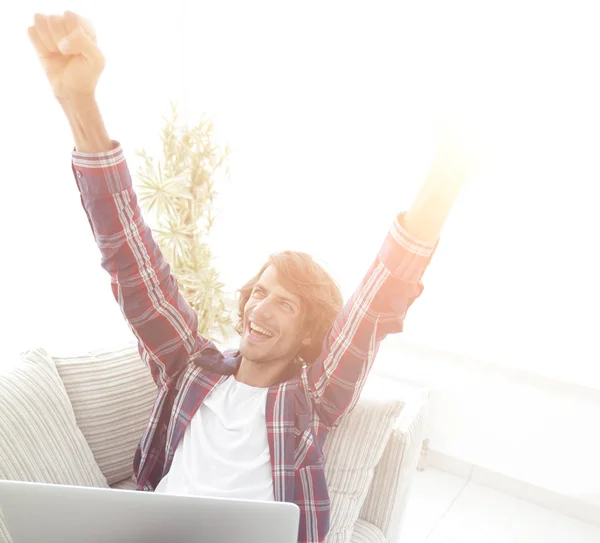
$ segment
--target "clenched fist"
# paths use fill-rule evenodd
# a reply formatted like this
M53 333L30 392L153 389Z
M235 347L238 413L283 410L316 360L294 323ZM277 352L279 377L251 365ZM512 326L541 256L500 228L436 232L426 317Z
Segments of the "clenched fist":
M48 15L36 14L34 18L34 24L28 28L29 37L38 55L55 96L59 101L78 98L94 97L96 86L105 64L105 58L97 46L95 33L92 25L88 20L72 12L68 11L61 15Z

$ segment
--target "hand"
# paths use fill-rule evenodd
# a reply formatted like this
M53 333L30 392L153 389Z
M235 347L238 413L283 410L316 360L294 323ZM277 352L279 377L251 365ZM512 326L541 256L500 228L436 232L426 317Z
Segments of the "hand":
M37 53L55 96L59 101L73 99L81 97L86 98L94 96L97 83L104 68L105 60L103 55L97 46L94 29L90 22L84 18L72 12L67 11L62 15L49 15L35 14L34 25L28 28L29 37Z

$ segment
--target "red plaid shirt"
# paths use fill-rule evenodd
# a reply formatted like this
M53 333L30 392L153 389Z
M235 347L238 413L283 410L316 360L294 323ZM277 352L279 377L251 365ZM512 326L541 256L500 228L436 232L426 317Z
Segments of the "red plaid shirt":
M110 274L113 293L139 343L140 355L147 364L158 387L158 392L148 425L136 452L134 464L139 490L153 490L169 470L177 447L190 421L208 394L236 370L241 359L238 351L221 352L213 343L198 334L196 314L180 294L177 283L143 219L121 146L116 141L112 151L95 154L73 152L73 169L83 205L102 256L102 267ZM417 240L406 232L397 218L377 256L357 290L342 310L324 342L321 356L309 367L297 368L280 383L269 388L266 415L275 500L296 503L300 509L299 542L315 543L324 541L329 529L330 503L324 471L323 445L329 430L356 405L382 340L387 334L402 331L406 311L422 291L421 277L433 254L436 245Z

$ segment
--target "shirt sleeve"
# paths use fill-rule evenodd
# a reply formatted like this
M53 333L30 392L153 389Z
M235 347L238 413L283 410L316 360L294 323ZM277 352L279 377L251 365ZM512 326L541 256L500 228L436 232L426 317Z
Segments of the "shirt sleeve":
M402 225L404 214L400 214L394 222L374 262L356 290L336 319L324 341L322 353L313 364L303 370L302 379L321 422L328 428L334 427L342 416L356 405L369 373L381 342L388 334L401 332L408 309L423 291L422 277L435 251L438 242L424 242L411 235Z
M139 343L140 355L149 367L157 385L170 385L190 362L201 359L207 365L220 363L222 355L214 345L198 333L197 314L181 295L178 284L142 216L122 148L118 142L113 142L112 150L100 153L84 153L72 151L72 167L85 211L101 256L101 265L110 274L112 292Z

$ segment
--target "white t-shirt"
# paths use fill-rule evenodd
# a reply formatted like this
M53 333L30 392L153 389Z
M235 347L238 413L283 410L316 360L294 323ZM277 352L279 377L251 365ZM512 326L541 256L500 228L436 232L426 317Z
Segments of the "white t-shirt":
M232 375L208 395L190 422L176 450L170 470L154 491L172 494L251 499L269 501L274 501L271 464L265 414L268 389L253 387L240 382Z

